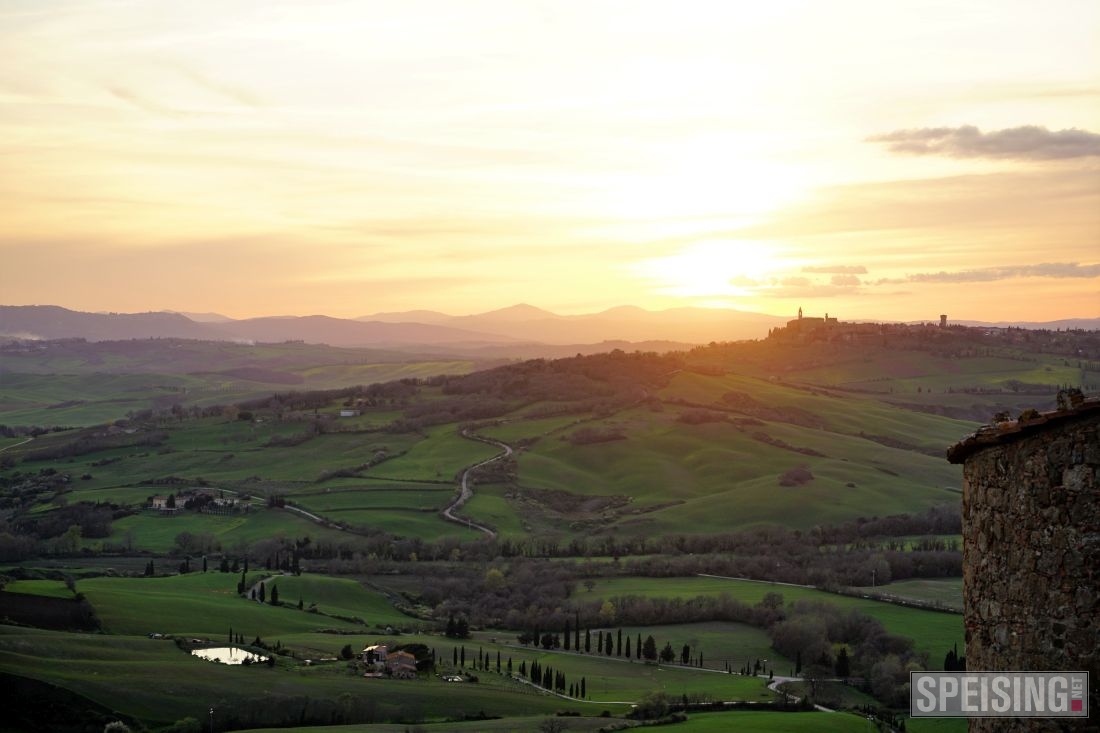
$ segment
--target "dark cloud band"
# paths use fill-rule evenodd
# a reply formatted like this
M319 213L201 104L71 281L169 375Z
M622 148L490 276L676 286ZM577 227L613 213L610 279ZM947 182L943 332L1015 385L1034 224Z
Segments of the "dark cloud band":
M1100 264L1084 265L1077 263L1043 263L1035 265L984 268L980 269L951 272L919 273L908 275L904 278L879 280L874 284L919 283L946 283L989 282L1028 277L1067 278L1091 278L1100 277Z
M1024 126L984 133L976 126L963 126L956 128L922 128L896 131L867 138L869 142L884 143L891 152L916 155L935 155L962 158L992 158L1030 160L1052 160L1100 156L1100 134L1074 128L1055 131L1039 126Z

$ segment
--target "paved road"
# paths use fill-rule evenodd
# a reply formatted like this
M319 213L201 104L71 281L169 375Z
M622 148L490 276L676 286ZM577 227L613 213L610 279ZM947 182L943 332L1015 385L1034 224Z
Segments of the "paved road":
M788 682L804 682L805 678L793 677L783 677L777 676L768 684L768 688L782 695L784 695L792 702L798 702L800 698L791 694L778 690L778 685ZM815 709L822 712L835 712L835 710L820 705L814 704Z
M497 535L495 530L464 517L460 517L455 513L474 495L469 480L471 471L496 461L509 457L513 454L513 449L505 443L473 434L464 428L460 433L464 438L493 445L501 449L502 453L468 467L462 471L459 496L454 499L450 505L443 510L442 515L445 519L482 532L493 538Z

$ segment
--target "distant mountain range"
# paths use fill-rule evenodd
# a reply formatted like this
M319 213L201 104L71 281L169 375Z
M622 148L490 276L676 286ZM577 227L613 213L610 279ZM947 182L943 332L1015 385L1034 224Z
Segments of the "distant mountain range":
M359 317L360 322L429 323L508 338L517 341L559 345L596 343L607 341L669 341L694 344L766 337L769 328L786 323L786 318L728 309L679 308L660 311L649 311L633 306L623 306L591 314L562 316L524 303L506 308L473 315L453 316L431 311L412 311L405 313L382 313Z
M423 310L394 313L379 313L352 320L319 315L266 317L236 320L214 313L151 312L130 314L77 312L56 306L0 306L0 337L24 339L84 338L90 341L160 338L177 338L223 341L266 342L300 341L338 346L404 349L428 347L437 352L476 353L481 356L557 356L615 348L663 351L708 342L763 338L771 328L785 324L788 318L727 309L678 308L653 312L632 306L623 306L592 314L562 316L524 303L509 307L480 314L457 316ZM1063 320L1047 323L1004 323L958 322L969 326L1100 329L1100 318Z

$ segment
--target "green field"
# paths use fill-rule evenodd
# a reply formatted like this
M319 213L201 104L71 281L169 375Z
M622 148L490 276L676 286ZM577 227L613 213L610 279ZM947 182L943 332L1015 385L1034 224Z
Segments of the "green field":
M230 667L200 660L177 648L171 641L129 636L75 634L0 626L0 670L49 682L77 692L105 706L158 726L187 717L207 721L209 708L214 707L216 722L236 713L273 726L309 710L331 719L329 711L339 711L344 703L352 710L382 718L444 720L453 716L550 714L560 710L580 710L586 706L519 688L511 689L473 685L453 685L434 679L416 681L364 680L337 663L307 667L282 660L275 666ZM353 700L363 701L361 707L351 705Z
M481 485L476 488L475 494L463 507L463 514L477 521L492 527L502 535L521 536L529 532L532 525L520 514L520 505L507 497L509 490L501 485ZM532 518L535 522L538 518Z
M164 516L149 510L114 521L111 534L106 540L84 539L85 546L92 547L106 543L125 547L132 540L135 546L161 553L171 552L178 534L185 532L196 534L211 533L224 548L228 549L241 542L249 543L280 536L292 539L300 537L325 538L337 541L345 537L341 532L323 527L308 519L285 509L265 509L232 515L197 514L185 511L174 516Z
M690 713L687 721L660 727L673 733L725 733L730 730L740 733L867 733L867 721L860 717L843 713L794 712L790 713L743 711L708 713ZM444 731L490 733L531 733L538 730L545 717L525 717L499 720L460 722L441 724L422 724L412 729L407 726L388 724L288 728L296 733L404 733L413 730L431 733ZM623 724L623 721L610 721L606 718L566 717L559 719L566 731L593 731L612 724ZM260 733L258 728L241 733Z
M579 681L583 676L587 681L588 700L596 703L625 705L635 702L649 691L660 690L675 696L698 694L709 696L713 699L770 701L777 696L766 688L766 679L675 665L649 664L635 660L592 654L538 649L516 645L513 635L510 640L498 636L498 644L482 638L460 642L437 637L430 642L445 670L452 669L453 649L465 646L468 668L472 657L479 649L488 652L495 661L496 650L500 651L504 669L510 657L516 671L522 661L529 665L535 660L544 668L548 667L565 673L570 681ZM503 678L492 672L480 674L481 684L501 684Z
M236 589L241 574L207 572L176 576L145 578L118 578L102 577L80 580L77 585L96 610L106 631L113 634L145 635L152 632L223 639L231 627L251 638L315 632L322 629L334 629L350 633L368 632L368 627L333 616L356 617L371 625L380 624L406 625L415 622L394 609L382 594L364 588L354 581L320 576L274 576L266 585L277 584L285 606L279 607L253 602L237 596ZM300 597L306 607L315 602L321 614L300 611L295 607ZM247 588L271 574L253 572L248 575Z
M868 587L854 589L868 593L875 593L882 596L933 604L942 607L961 611L963 606L963 595L962 578L935 578L933 579L915 579L893 582L873 588Z
M792 713L737 711L716 713L691 713L687 722L672 726L668 730L686 733L724 733L729 730L743 733L866 733L868 723L863 717L847 713L799 712Z
M743 377L708 377L681 373L663 393L662 397L718 406L725 391L751 391L756 399L826 417L824 429L771 421L747 429L728 421L684 425L675 418L689 408L669 407L661 414L642 409L622 412L595 425L624 434L627 439L579 446L554 438L541 441L519 456L520 478L524 485L567 492L583 497L628 496L631 506L619 514L618 530L636 533L689 532L720 532L782 518L788 526L802 527L859 516L870 505L881 515L922 510L934 505L958 501L958 495L947 490L961 486L960 470L940 457L889 447L860 436L860 431L908 443L921 450L939 451L974 428L968 423L906 411L866 399L839 400ZM779 486L782 473L800 466L810 469L814 479L800 486ZM810 449L824 455L808 456L781 445Z
M48 580L13 580L4 585L3 590L8 592L59 598L73 598L73 592L68 589L62 581Z
M466 359L440 359L372 349L336 348L320 344L291 343L246 345L233 343L168 339L161 341L122 341L57 347L51 353L15 352L5 354L6 375L0 385L0 423L84 426L105 423L152 406L177 395L190 405L230 404L266 396L289 387L299 390L331 389L443 374L465 374L479 367L477 361Z
M372 469L371 474L379 477L409 480L455 480L463 468L491 457L500 452L496 447L477 441L465 439L458 434L457 426L452 424L434 428L428 433L429 437L413 446L406 454Z
M536 732L548 716L523 716L502 719L420 724L413 727L403 724L372 724L337 726L298 727L282 729L298 733L407 733L414 730L418 732L429 733L528 733ZM568 731L596 731L609 725L610 721L604 717L567 716L560 718ZM261 729L249 729L239 733L260 733Z
M786 603L801 600L823 601L846 609L855 609L880 621L888 631L914 640L916 651L928 653L931 668L938 669L946 652L956 644L964 645L962 615L899 606L884 602L829 593L810 588L752 581L730 580L706 577L658 578L625 577L598 580L591 594L604 598L633 595L665 598L727 595L731 598L752 605L759 603L768 592L780 593Z

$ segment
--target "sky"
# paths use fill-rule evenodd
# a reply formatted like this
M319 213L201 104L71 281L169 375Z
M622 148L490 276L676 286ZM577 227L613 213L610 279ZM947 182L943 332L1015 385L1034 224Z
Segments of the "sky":
M0 304L58 304L75 310L216 312L233 317L324 314L343 317L420 308L466 315L524 302L560 313L585 313L628 304L654 310L690 306L861 319L1047 320L1100 316L1100 4L1092 0L709 2L467 0L370 2L199 0L0 0Z

